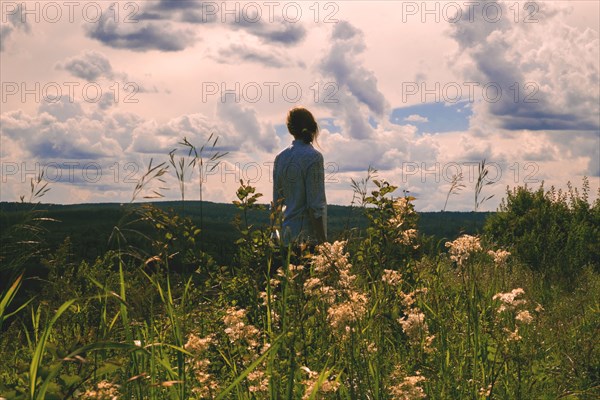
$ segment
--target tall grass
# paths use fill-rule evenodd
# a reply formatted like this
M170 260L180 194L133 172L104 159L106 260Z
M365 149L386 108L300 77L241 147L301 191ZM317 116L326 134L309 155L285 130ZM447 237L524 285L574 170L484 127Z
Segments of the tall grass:
M135 224L114 230L115 248L92 264L67 262L68 255L59 250L46 256L66 271L61 278L51 274L36 297L18 297L26 275L17 275L0 298L0 358L0 396L9 399L75 398L174 399L485 399L590 398L600 395L600 348L596 339L600 322L600 279L595 269L582 267L576 271L574 290L540 281L538 272L485 235L461 237L446 244L446 251L424 251L424 239L416 229L415 199L405 194L395 197L398 187L374 176L371 170L367 179L355 182L357 203L370 221L368 228L314 248L280 248L273 234L281 218L281 208L273 205L269 226L251 226L246 218L258 205L259 192L242 181L236 203L240 210L238 252L234 265L219 266L204 255L196 240L197 228L185 217L147 205L139 211ZM149 168L146 183L167 173L165 163ZM136 223L154 227L150 235L142 236L133 228ZM181 262L181 253L190 254L194 269ZM476 207L485 200L477 193ZM143 183L134 192L142 195Z

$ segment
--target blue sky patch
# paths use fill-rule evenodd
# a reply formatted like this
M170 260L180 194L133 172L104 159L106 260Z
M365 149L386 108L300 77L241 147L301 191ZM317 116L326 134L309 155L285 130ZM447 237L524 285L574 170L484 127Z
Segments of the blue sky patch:
M405 125L410 124L416 126L421 134L426 133L460 131L464 131L468 129L469 125L469 119L472 114L471 104L467 102L458 102L453 104L435 103L428 103L393 109L389 119L391 123L399 125Z

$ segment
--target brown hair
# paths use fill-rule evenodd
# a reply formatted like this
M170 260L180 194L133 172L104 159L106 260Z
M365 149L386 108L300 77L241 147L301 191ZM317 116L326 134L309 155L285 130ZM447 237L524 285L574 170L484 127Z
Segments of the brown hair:
M312 143L317 137L319 133L319 127L311 112L303 107L296 107L289 110L287 117L287 127L289 132L296 138L302 140L306 143Z

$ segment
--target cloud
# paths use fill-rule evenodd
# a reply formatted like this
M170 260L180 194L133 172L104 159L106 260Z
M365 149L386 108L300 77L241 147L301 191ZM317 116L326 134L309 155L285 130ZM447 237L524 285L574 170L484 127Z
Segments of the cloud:
M175 28L173 24L168 22L140 21L136 23L116 23L108 13L104 13L96 24L91 24L87 31L87 36L111 47L142 52L152 50L157 50L169 52L180 51L191 45L195 42L195 33L190 29Z
M23 22L22 13L22 6L26 3L21 3L11 2L10 4L6 3L2 8L2 16L3 20L0 26L0 52L6 51L9 39L15 32L19 32L31 33L31 26L27 19Z
M115 140L105 135L105 129L102 122L85 117L78 113L76 117L71 115L78 105L71 106L68 100L63 99L50 107L41 107L37 115L33 116L28 115L19 110L1 114L2 128L2 133L18 143L32 157L39 160L58 159L63 160L95 160L106 157L116 156L120 154L120 146Z
M264 22L262 19L256 22L249 22L244 18L240 18L238 22L232 22L231 27L238 29L244 29L246 32L259 38L265 43L283 45L294 45L302 41L306 35L306 29L298 23L293 23L285 21L280 18L276 19L272 22Z
M317 66L317 71L327 79L333 78L335 86L335 92L333 96L333 102L328 102L324 104L341 123L344 127L344 133L356 139L367 139L373 134L373 128L369 123L369 118L375 116L384 119L389 107L385 98L377 87L377 80L373 71L368 70L363 66L359 56L366 48L363 32L346 21L341 21L333 27L331 35L331 45ZM323 98L332 95L324 90Z
M94 81L100 77L113 78L113 72L111 64L107 57L103 54L95 51L85 51L80 55L69 58L63 62L56 63L56 68L66 70L76 77L84 79L88 81Z
M512 3L500 0L503 18L495 23L489 22L476 13L472 22L466 16L452 26L450 33L459 45L459 49L451 59L452 63L464 76L466 81L475 81L483 85L492 84L488 97L479 109L478 117L482 124L491 124L509 130L600 130L600 124L596 116L600 113L600 99L597 89L599 82L599 44L598 31L587 29L583 31L566 25L562 19L569 10L553 2L545 2L536 15L537 23L514 23L513 15L508 8ZM496 95L496 87L501 88L501 96Z
M228 151L238 147L227 140L223 140L224 137L231 137L215 124L210 122L209 118L199 113L194 114L184 115L173 118L164 123L159 123L154 120L147 120L140 124L132 132L133 140L131 144L126 150L128 152L135 152L147 154L167 154L173 149L179 147L178 143L185 137L194 145L199 148L203 145L212 132L221 138L218 150Z
M307 36L306 28L299 23L293 23L277 17L270 21L266 22L267 17L260 15L247 15L237 3L233 5L233 15L221 7L226 4L208 3L196 1L184 1L163 0L156 2L146 2L136 17L138 23L118 24L108 18L102 18L93 28L88 30L88 36L114 48L125 48L135 51L159 50L164 51L180 51L194 44L203 34L196 29L191 29L189 25L197 25L201 26L219 23L228 28L242 31L259 39L264 44L282 47L300 43ZM187 25L187 28L175 28L175 26Z
M366 105L372 113L381 116L387 111L387 103L383 95L377 88L377 79L372 71L367 70L358 57L366 48L363 33L346 21L341 21L333 27L332 37L332 44L328 52L320 63L319 68L324 75L333 77L341 89L346 89L361 103Z
M101 98L97 103L100 108L104 110L115 104L114 88L116 83L118 89L123 87L123 95L127 95L131 93L133 97L139 93L158 93L159 91L157 87L146 79L131 78L127 73L113 70L111 63L107 56L101 52L93 51L85 51L76 56L70 57L65 60L55 64L55 68L67 71L76 77L100 85L101 83L106 87L102 89L103 93Z
M77 118L83 116L83 110L80 104L67 96L62 96L60 100L54 103L42 102L38 109L38 114L46 113L50 115L56 119L56 121L64 122L72 118Z
M261 126L255 110L248 107L242 107L241 104L233 102L220 102L217 106L217 115L220 120L229 127L232 134L225 139L230 141L236 137L235 143L242 143L247 150L258 150L268 152L274 152L279 146L279 139L272 125Z
M407 117L404 118L404 121L411 122L423 123L424 122L429 122L428 118L417 114L412 114Z

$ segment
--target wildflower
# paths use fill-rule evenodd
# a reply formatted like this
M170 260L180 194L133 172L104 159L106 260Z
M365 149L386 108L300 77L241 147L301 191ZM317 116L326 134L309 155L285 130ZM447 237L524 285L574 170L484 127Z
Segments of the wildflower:
M326 272L333 267L341 271L349 270L351 266L348 261L348 254L343 251L346 241L336 241L333 243L328 243L326 242L316 247L316 253L312 258L312 262L315 272L320 273Z
M413 205L410 202L411 198L407 197L398 197L393 203L393 207L396 212L397 213L401 215L410 215L415 213Z
M403 330L409 339L413 343L420 343L422 336L424 332L428 332L428 326L425 320L425 315L418 308L410 309L408 315L402 318L398 319L398 321L401 325Z
M500 249L496 251L490 250L488 252L489 255L492 256L496 265L503 265L506 261L506 260L511 254L511 253L505 250Z
M337 241L333 243L327 243L317 246L316 254L311 257L313 275L307 279L303 286L306 295L313 297L320 303L326 306L327 318L330 325L342 339L349 337L348 333L353 331L352 325L367 313L368 298L355 284L356 277L351 270L352 266L348 260L348 254L344 252L344 246L346 242Z
M310 277L312 278L309 278L305 281L304 286L305 291L310 292L314 292L315 289L319 287L321 283L321 279L314 277Z
M81 399L113 400L117 400L119 395L118 390L119 386L114 384L107 381L100 381L96 386L97 390L88 390L82 395Z
M486 398L490 396L492 387L492 384L490 384L485 388L483 388L483 387L479 389L479 395Z
M359 319L366 314L367 308L366 309L367 299L363 293L352 292L350 299L346 302L332 305L328 310L328 318L332 327L336 329L339 329L343 327L347 327Z
M372 354L377 352L379 350L374 342L369 342L367 346L367 352Z
M274 289L278 287L281 281L277 279L273 278L271 278L269 283L270 283L271 288ZM282 270L280 269L279 268L277 272L279 273L279 270Z
M512 331L509 329L505 328L504 330L507 334L507 340L510 341L518 341L522 339L522 338L519 334L519 328L517 327L516 326L514 331Z
M252 383L249 387L249 391L252 393L261 393L266 394L268 390L269 379L262 370L255 370L248 374L247 380Z
M402 281L402 274L398 271L388 269L384 269L382 277L382 281L386 283L391 286L398 286Z
M288 267L288 279L290 280L294 280L304 268L304 266L303 265L299 265L289 264ZM282 278L286 279L286 271L281 267L280 266L277 270L277 275ZM279 280L275 283L279 284Z
M464 235L451 242L446 242L445 246L450 248L449 252L450 254L450 259L456 262L461 267L470 256L470 254L482 250L479 237L475 236L468 235Z
M425 286L424 288L420 288L413 291L407 294L402 294L403 298L402 300L402 304L407 308L411 308L415 301L416 294L417 295L421 293L426 294L428 290Z
M208 371L210 363L209 359L196 359L193 364L193 370L198 386L194 386L192 390L200 398L211 398L214 393L218 388L218 383L214 380L212 375Z
M524 294L524 290L521 288L515 288L511 292L503 293L498 293L492 297L494 301L499 299L502 303L498 309L499 313L503 312L507 310L512 310L516 309L520 305L526 304L526 300L522 299L518 299L516 298Z
M304 366L300 368L308 375L306 379L302 381L302 385L305 386L305 391L302 399L305 400L309 399L315 390L318 390L319 394L333 393L337 391L339 387L339 382L328 380L323 381L318 389L316 387L318 383L319 377L319 372L311 371L308 367Z
M425 321L425 314L417 307L412 307L415 295L419 293L426 293L428 288L421 288L404 295L403 304L407 307L408 311L406 316L397 320L408 337L409 341L412 345L422 345L425 352L429 352L433 351L431 346L435 337L434 335L429 335L428 325Z
M193 373L199 385L192 390L201 398L208 397L218 388L218 385L209 372L208 373L210 362L207 358L202 358L203 354L207 351L209 346L213 340L212 334L204 338L201 338L191 332L184 347L186 350L193 354L194 358L191 362Z
M543 311L544 311L544 307L540 304L538 303L535 309L536 312L539 313Z
M304 270L304 265L299 265L289 264L289 268L290 272L299 272Z
M188 340L184 346L184 349L196 355L197 355L205 351L208 347L208 346L212 341L212 335L205 338L201 338L192 333L188 336Z
M396 385L389 388L391 394L395 400L412 400L426 397L423 389L418 385L422 382L425 381L425 377L421 376L417 371L416 375L404 377L401 382ZM392 380L397 380L399 372L395 372L392 376Z
M242 341L246 341L250 347L257 347L258 345L257 338L259 334L259 330L252 325L248 325L243 321L246 316L246 310L233 307L229 307L223 320L226 326L225 332L232 343Z
M415 229L409 229L402 231L400 237L399 237L395 240L396 242L407 246L411 246L415 249L416 249L420 246L417 244L415 244L417 237L417 230Z
M530 324L533 320L533 318L529 312L530 311L524 310L522 310L517 314L515 318L516 320L525 324Z

